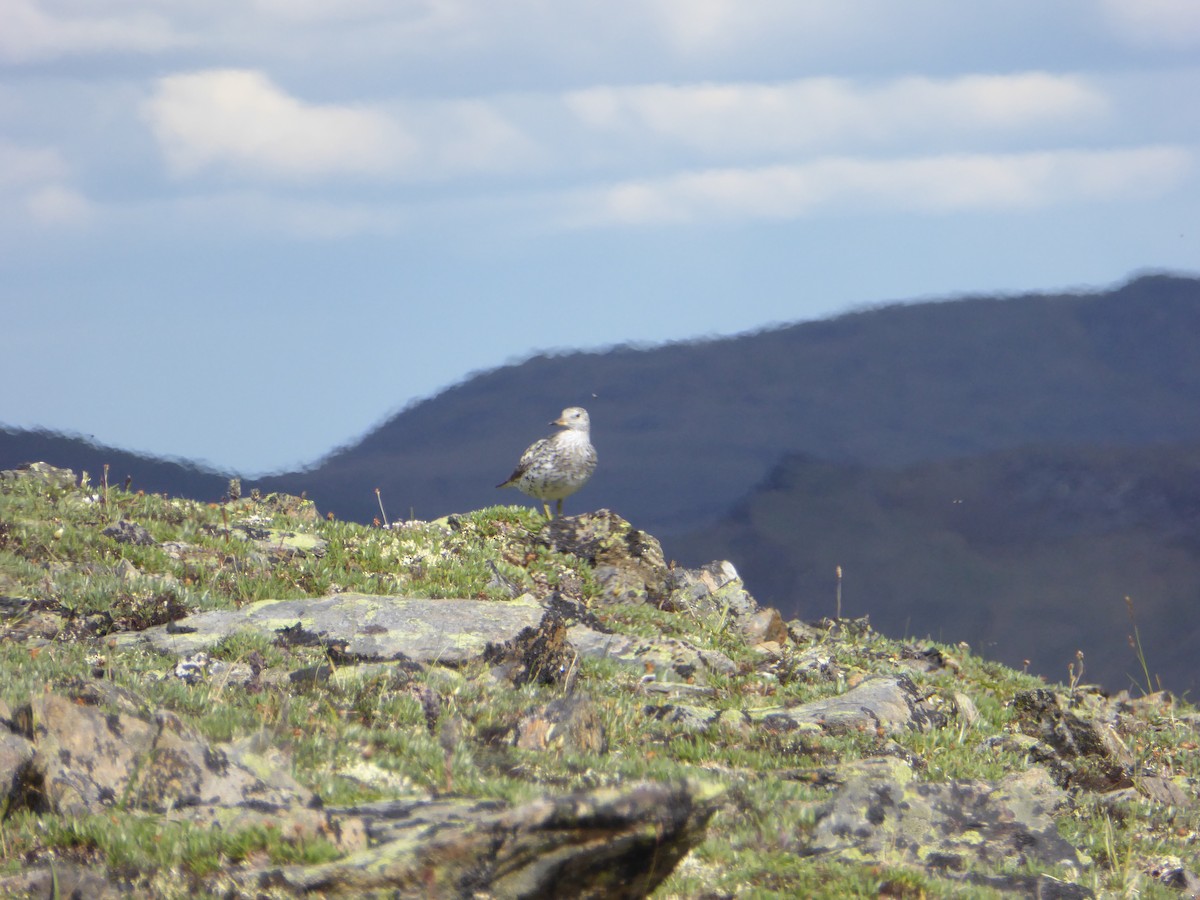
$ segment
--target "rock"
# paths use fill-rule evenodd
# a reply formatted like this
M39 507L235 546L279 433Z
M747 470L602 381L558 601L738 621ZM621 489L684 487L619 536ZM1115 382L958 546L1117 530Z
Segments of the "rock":
M788 640L788 631L778 610L771 608L764 608L746 617L738 623L738 627L748 643L753 646L770 642L780 646Z
M648 602L661 605L667 594L667 567L660 543L647 533L637 530L627 521L607 509L593 513L550 520L537 536L550 549L579 557L593 567L595 576L603 589L601 602Z
M61 491L73 489L77 484L75 473L70 469L56 467L43 462L35 462L20 466L16 469L0 471L0 482L9 481L28 480L41 482L48 487Z
M871 677L844 694L804 704L785 710L770 710L753 717L776 728L817 728L833 734L867 729L881 733L892 733L906 729L925 731L945 724L945 717L924 698L907 675Z
M1132 786L1131 774L1133 759L1119 737L1107 723L1082 716L1064 706L1060 696L1044 688L1015 693L1012 703L1016 716L1016 723L1023 733L1038 740L1042 746L1035 749L1036 758L1047 763L1062 786L1084 787L1101 792Z
M526 714L517 725L516 746L522 749L543 751L551 748L574 752L602 754L608 751L607 739L603 721L594 704L587 698L577 695L557 699Z
M103 529L102 534L111 538L118 543L129 544L137 546L151 546L156 543L147 530L144 527L122 518L120 521Z
M667 577L667 587L670 592L665 607L675 611L687 611L699 614L718 612L727 613L736 618L744 618L752 615L758 611L758 604L744 588L741 578L733 564L727 561L715 561L695 570L675 569L670 571Z
M283 642L309 642L330 648L343 659L353 661L405 660L459 664L482 655L487 646L513 640L524 628L537 628L546 611L530 594L508 601L481 601L461 599L415 599L402 597L345 593L326 597L259 601L238 609L202 612L166 625L116 637L120 644L146 643L165 653L181 656L212 648L225 637L243 631L256 632Z
M721 790L701 783L641 784L539 800L507 810L490 801L396 801L328 811L335 820L344 814L365 821L370 847L328 864L309 866L274 866L232 875L233 889L247 893L274 890L330 896L386 895L390 897L470 896L572 898L645 898L669 874L684 855L703 840L706 824L718 805Z
M29 778L31 764L35 754L33 742L0 726L0 821L7 814L10 798L20 791L20 784Z
M957 781L941 784L914 781L907 766L897 760L883 759L874 768L860 764L828 803L821 806L806 852L852 862L870 861L874 865L921 865L933 871L957 873L1004 864L1030 867L1066 864L1082 869L1086 861L1057 833L1053 812L1067 798L1043 769L1034 768L997 782Z
M483 654L484 661L493 664L516 688L528 683L553 684L564 681L578 654L567 642L567 627L556 610L549 610L535 627L525 628L510 640L501 644L489 644Z
M736 674L738 666L722 652L694 647L682 640L672 638L642 639L625 635L601 633L582 625L574 625L568 631L568 638L582 656L612 659L654 671L658 676L703 681L706 671L729 675Z
M51 866L37 866L7 877L0 877L0 896L9 897L44 898L69 898L81 900L119 900L128 896L128 891L107 880L101 869L58 860Z
M293 780L281 755L272 764L264 765L247 747L213 745L200 739L172 713L161 711L148 716L130 711L130 699L100 685L83 685L66 695L54 692L41 695L16 713L17 724L30 737L34 755L27 763L29 791L23 792L18 785L10 797L18 806L49 807L52 812L67 815L91 815L118 804L157 813L204 808L239 808L257 814L311 805L312 795Z

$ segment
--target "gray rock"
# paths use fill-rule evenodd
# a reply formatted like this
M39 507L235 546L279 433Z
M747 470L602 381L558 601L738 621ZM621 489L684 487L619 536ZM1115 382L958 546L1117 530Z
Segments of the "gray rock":
M739 574L733 564L727 561L715 561L696 569L674 569L669 572L666 581L669 594L665 607L678 611L688 611L700 614L716 612L726 613L735 618L748 617L757 612L759 607L753 597L745 590Z
M6 481L29 480L39 481L49 487L60 490L68 490L74 488L76 484L76 475L71 469L56 467L43 462L35 462L10 470L0 471L0 482Z
M154 540L145 528L131 521L121 519L120 521L103 529L101 533L119 543L130 544L137 546L150 546L155 544Z
M147 643L161 651L182 656L211 648L228 635L246 631L259 633L284 642L310 642L329 647L350 660L382 661L405 658L419 662L459 664L482 654L488 644L508 642L524 629L538 626L546 610L529 594L507 601L480 601L461 599L423 599L347 593L327 597L260 601L235 610L220 610L198 613L172 623L116 637L121 644Z
M18 785L26 778L35 754L33 742L0 726L0 819L6 814L9 800L18 789Z
M18 785L9 796L19 804L48 805L52 811L66 815L86 815L120 804L157 813L205 807L241 808L256 813L310 805L313 796L292 779L281 756L269 765L248 747L220 746L203 741L170 712L158 712L148 716L131 711L119 695L85 688L68 694L52 693L42 694L17 713L16 720L25 722L32 739L33 755L26 766L42 785L37 797L23 797ZM105 696L119 708L95 702Z
M707 822L720 803L721 789L699 783L647 783L538 800L510 809L489 801L396 801L328 811L335 821L345 815L365 822L370 847L334 862L312 866L275 866L233 875L233 888L245 892L270 889L327 896L385 895L391 897L464 896L574 898L641 898L649 894L674 868L678 861L703 839Z
M702 680L708 671L729 675L736 674L738 666L724 654L717 651L694 647L684 641L672 638L644 639L625 635L601 633L582 625L575 625L568 630L568 638L582 656L611 659L651 670L661 677Z
M877 865L921 865L933 871L953 873L1004 865L1041 866L1065 864L1082 870L1089 862L1057 833L1053 811L1067 799L1042 768L1033 768L996 782L963 781L924 783L913 780L907 766L897 760L883 759L874 768L860 764L828 803L822 805L806 852L853 862L869 861Z
M121 900L128 897L128 891L108 880L101 868L76 864L59 859L51 866L38 866L29 868L7 877L0 877L0 896L7 897L40 898L86 898L90 900Z
M661 605L667 594L666 578L668 570L661 546L654 537L633 527L629 522L608 510L600 510L594 513L551 520L539 533L539 540L553 550L577 556L589 564L602 588L601 602L648 602Z
M906 729L925 731L945 724L944 716L925 699L907 675L871 677L846 693L784 710L770 710L755 717L777 728L817 728L833 734L867 729L884 733L892 733Z

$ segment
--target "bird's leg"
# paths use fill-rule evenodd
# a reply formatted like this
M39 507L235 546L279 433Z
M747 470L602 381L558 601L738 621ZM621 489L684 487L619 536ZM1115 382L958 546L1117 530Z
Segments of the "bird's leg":
M543 507L545 515L547 519L551 519L554 517L551 515L550 508L548 502L543 502Z
M563 514L563 499L561 498L557 500L556 512L557 510L557 516L561 518Z

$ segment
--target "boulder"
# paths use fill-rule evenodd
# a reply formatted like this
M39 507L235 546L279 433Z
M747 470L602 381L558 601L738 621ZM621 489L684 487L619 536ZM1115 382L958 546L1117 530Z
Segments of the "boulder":
M834 733L868 730L883 734L909 729L924 731L946 724L944 715L926 699L907 675L871 677L845 693L783 710L751 711L752 716L776 729L804 728Z
M854 862L870 861L874 865L918 865L941 874L967 873L972 870L1014 865L1028 867L1067 865L1081 871L1090 863L1058 834L1053 813L1067 798L1043 768L1035 767L996 782L979 781L919 782L905 763L895 759L883 758L855 764L832 799L821 806L805 853Z
M396 801L329 811L334 818L349 814L366 822L369 848L330 863L312 866L271 866L235 875L232 880L234 890L249 893L272 890L335 897L387 896L394 897L462 896L573 898L639 898L647 896L674 868L678 861L703 839L707 822L719 805L721 790L703 783L647 783L541 799L508 809L492 801Z

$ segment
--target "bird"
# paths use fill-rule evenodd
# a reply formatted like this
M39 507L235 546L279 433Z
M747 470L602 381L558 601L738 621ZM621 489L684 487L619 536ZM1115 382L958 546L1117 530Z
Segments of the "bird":
M563 410L561 416L551 423L564 429L535 442L524 452L511 476L496 487L503 488L514 486L524 493L540 500L547 519L553 519L548 501L557 500L557 515L562 517L563 499L579 490L589 479L597 466L597 453L590 441L590 422L588 412L580 407L570 407Z

